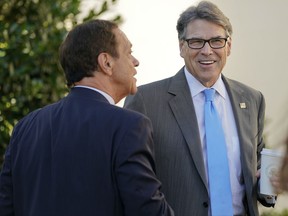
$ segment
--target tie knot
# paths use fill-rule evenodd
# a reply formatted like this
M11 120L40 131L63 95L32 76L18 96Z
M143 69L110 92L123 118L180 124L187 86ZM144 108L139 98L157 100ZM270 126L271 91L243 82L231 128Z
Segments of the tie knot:
M204 91L205 97L206 101L205 99L206 103L208 101L214 101L215 89L211 88L206 89Z

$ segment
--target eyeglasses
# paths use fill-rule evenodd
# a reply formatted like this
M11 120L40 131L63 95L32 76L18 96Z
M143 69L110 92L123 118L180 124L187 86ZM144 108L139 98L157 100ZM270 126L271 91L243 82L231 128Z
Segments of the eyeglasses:
M225 38L212 38L208 40L206 40L198 38L185 39L185 40L190 48L193 49L202 49L205 45L207 41L211 48L215 49L219 49L225 47L227 41L229 37Z

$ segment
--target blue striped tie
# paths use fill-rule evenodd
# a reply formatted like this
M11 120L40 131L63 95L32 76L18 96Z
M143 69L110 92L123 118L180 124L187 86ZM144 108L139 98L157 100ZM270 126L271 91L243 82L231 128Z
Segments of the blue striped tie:
M209 186L210 194L211 212L212 216L232 216L233 214L232 196L229 172L229 168L224 133L222 127L222 125L213 102L215 93L215 89L209 89L204 90L205 98L205 128L206 134L207 156L208 170Z

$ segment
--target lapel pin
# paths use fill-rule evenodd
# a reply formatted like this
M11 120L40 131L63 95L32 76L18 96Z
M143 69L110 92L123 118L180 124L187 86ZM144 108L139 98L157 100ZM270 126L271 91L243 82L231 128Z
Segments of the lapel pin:
M241 109L246 109L247 107L246 108L246 103L241 103L239 104Z

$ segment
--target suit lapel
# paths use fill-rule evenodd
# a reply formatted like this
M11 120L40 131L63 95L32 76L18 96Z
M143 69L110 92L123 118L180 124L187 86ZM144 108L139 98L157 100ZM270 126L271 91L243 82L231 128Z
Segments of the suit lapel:
M189 88L184 72L183 67L173 78L169 87L168 92L174 96L169 102L170 107L181 130L188 146L191 155L199 174L207 189L208 190L206 174L204 164L202 148L200 138L198 126L197 119L194 107Z
M251 185L253 184L253 179L252 177L254 172L255 160L253 163L253 155L255 150L251 140L251 134L250 136L251 130L251 102L242 88L238 88L236 84L230 80L222 76L225 85L230 99L233 111L237 129L239 139L241 163L243 174L246 184ZM250 192L252 194L252 188Z

